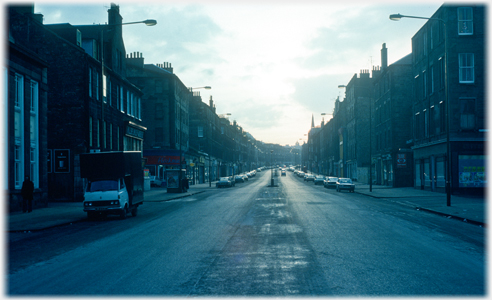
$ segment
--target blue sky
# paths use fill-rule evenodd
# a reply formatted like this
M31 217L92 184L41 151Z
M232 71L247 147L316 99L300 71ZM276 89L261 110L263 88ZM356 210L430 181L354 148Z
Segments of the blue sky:
M230 120L234 120L258 140L270 143L294 145L310 130L312 114L318 126L321 121L321 113L332 113L336 96L343 97L344 91L337 86L347 84L355 73L381 65L380 52L383 42L388 49L388 64L392 63L411 53L411 38L426 21L415 19L403 19L398 22L389 20L389 15L395 13L429 17L444 3L437 1L387 2L351 1L335 4L331 1L165 1L116 2L125 23L155 18L159 24L150 28L142 24L124 26L123 31L126 53L141 52L147 64L171 63L174 71L187 87L213 86L211 90L199 90L205 103L212 95L218 113L231 113ZM35 12L44 14L44 24L69 23L74 25L91 24L102 24L107 22L107 11L112 2L75 2L69 3L35 1Z

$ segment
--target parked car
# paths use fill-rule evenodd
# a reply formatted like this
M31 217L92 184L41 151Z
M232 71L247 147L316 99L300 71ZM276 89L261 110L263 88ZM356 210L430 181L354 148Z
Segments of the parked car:
M228 187L232 187L233 185L232 181L231 181L230 177L221 177L217 183L216 182L216 186L217 188Z
M324 181L323 183L324 187L329 188L336 188L336 184L338 180L338 178L336 177L328 176Z
M314 180L314 184L317 185L322 185L325 179L325 177L321 175L319 175L315 177Z
M355 188L355 186L350 178L339 178L336 184L336 188L337 192L341 192L343 190L347 190L350 192L354 192Z
M237 175L233 177L235 178L234 179L236 183L244 183L244 179L242 175Z
M307 174L304 178L305 181L314 181L315 179L315 175L311 174Z
M242 174L241 176L243 177L244 181L248 181L249 179L248 175L246 174Z

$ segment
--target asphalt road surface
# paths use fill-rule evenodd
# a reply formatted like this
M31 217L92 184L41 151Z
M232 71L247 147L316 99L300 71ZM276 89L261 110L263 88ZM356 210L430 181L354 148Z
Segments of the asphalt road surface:
M239 183L233 188L211 190L200 194L168 202L146 203L139 208L139 215L122 220L110 217L103 220L93 220L34 233L8 233L7 240L6 294L29 296L261 296L464 296L469 295L480 296L486 294L485 228L419 211L382 199L376 199L355 193L337 192L305 182L288 171L287 176L275 177L278 187L270 187L270 172L262 172L246 183Z

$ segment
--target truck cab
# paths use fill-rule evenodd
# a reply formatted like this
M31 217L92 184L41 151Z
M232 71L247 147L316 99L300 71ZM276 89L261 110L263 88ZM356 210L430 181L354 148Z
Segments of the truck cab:
M86 185L84 191L84 196L83 207L89 218L101 215L105 216L109 214L118 215L122 218L126 218L126 216L130 211L133 216L137 216L137 207L143 203L143 165L141 152L124 151L122 152L106 152L81 154L80 156L82 177L87 179Z
M129 208L129 195L123 178L107 180L98 180L88 181L84 194L84 211L86 211L90 217L99 213L102 211L109 213L120 214L125 211L125 207Z

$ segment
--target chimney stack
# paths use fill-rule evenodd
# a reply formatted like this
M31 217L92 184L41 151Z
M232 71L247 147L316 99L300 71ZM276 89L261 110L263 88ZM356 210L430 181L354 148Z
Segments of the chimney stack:
M386 44L384 43L382 44L381 55L381 70L384 71L387 67L388 58L387 55L387 51Z

